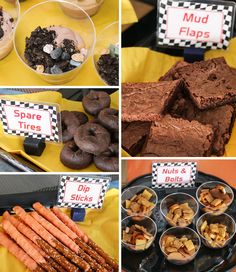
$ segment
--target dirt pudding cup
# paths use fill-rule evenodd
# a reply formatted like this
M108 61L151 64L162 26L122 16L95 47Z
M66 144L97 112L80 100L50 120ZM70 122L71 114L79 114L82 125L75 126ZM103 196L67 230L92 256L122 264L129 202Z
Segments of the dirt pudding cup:
M51 0L35 5L24 13L19 22L16 28L14 40L14 45L18 56L25 66L35 74L47 82L53 84L63 84L70 81L77 76L80 70L87 61L93 50L95 42L95 30L94 25L88 14L77 5L61 0ZM67 15L61 10L61 3L66 3L83 12L86 16L82 19L77 19Z
M0 60L4 58L10 53L13 48L13 36L20 12L20 8L19 1L14 0L8 1L4 0L0 0Z

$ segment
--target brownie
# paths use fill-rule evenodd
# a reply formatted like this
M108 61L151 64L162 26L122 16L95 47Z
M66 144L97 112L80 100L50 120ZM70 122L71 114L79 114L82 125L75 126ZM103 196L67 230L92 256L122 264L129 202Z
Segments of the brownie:
M141 150L148 134L150 129L151 123L149 122L132 122L130 123L122 123L122 146L124 150L132 156L136 156Z
M186 119L190 121L194 120L198 121L203 124L208 124L213 126L215 132L215 136L213 144L213 154L220 156L224 156L225 145L229 140L232 131L233 125L235 118L235 108L231 105L226 105L207 110L199 110L194 104L189 97L183 95L179 95L178 99L175 102L172 108L169 112L173 117L177 117Z
M174 76L176 72L177 69L183 67L187 65L188 65L190 64L184 61L180 61L176 62L162 77L160 77L159 81L170 81L174 80Z
M141 153L142 156L175 157L191 157L210 156L211 154L212 145L214 134L212 127L209 125L204 125L196 121L190 121L182 119L177 118L173 118L169 115L166 115L162 120L157 122L153 122L150 131L149 136Z
M235 73L227 64L223 58L216 58L205 61L196 62L190 65L178 68L174 76L175 79L180 78L184 79L187 88L192 99L199 109L207 109L226 104L236 102L236 78Z
M177 94L181 90L183 86L183 82L180 80L173 81L154 82L142 83L124 83L122 86L122 121L126 122L139 121L153 121L161 119L162 116L173 103L176 98Z

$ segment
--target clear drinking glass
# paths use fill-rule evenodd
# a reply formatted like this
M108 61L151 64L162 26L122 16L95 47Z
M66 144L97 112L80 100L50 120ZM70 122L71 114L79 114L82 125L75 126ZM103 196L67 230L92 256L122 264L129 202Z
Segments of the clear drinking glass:
M235 223L234 219L230 216L228 214L224 213L220 215L215 215L211 213L204 213L197 221L196 226L198 234L199 234L204 245L210 248L216 248L214 249L221 248L227 246L235 234L236 229L235 228ZM228 234L229 232L229 237L225 242L223 245L217 244L219 245L214 246L203 236L200 230L201 226L205 220L209 224L215 224L217 223L226 225L227 229Z
M149 242L142 245L138 245L142 248L142 246L146 247L143 249L139 249L135 248L135 245L123 241L123 235L122 238L122 245L126 248L131 251L137 252L141 252L149 248L153 243L155 239L157 232L157 228L156 224L150 217L144 216L142 221L138 221L133 218L132 216L128 216L122 220L122 233L126 228L136 224L140 226L143 226L153 237L153 239L149 240Z
M196 192L196 197L198 201L200 204L200 209L204 212L213 213L211 214L219 215L225 212L232 203L234 199L234 193L230 186L225 183L220 182L216 181L209 181L211 182L206 182L199 186ZM214 210L210 208L212 207L204 205L200 200L200 194L203 189L212 189L216 187L218 185L222 185L225 189L226 193L230 195L231 199L230 203L229 203L224 207L220 208L222 209Z
M163 254L168 261L174 264L179 265L183 265L192 261L197 255L201 246L201 240L199 236L193 229L186 227L183 228L179 227L172 227L168 229L161 235L159 242L160 248ZM191 239L193 243L196 247L196 249L195 253L191 256L182 260L176 260L171 258L167 255L162 247L162 243L163 239L166 235L172 235L178 238L180 238L184 236L189 239Z
M172 221L167 216L168 212L170 207L175 204L179 204L188 203L190 208L194 211L194 214L192 220L189 221L189 224L187 224L183 227L186 227L190 225L193 221L198 213L199 209L199 207L198 203L195 198L188 194L177 192L179 193L174 193L167 196L161 201L160 207L160 211L162 215L167 222L170 226L175 226Z

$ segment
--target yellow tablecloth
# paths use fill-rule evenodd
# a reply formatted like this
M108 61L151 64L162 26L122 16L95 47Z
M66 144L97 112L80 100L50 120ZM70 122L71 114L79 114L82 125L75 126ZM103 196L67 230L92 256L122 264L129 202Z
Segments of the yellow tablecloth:
M122 24L128 24L138 22L138 19L132 5L129 0L122 0Z
M0 61L0 85L5 86L46 86L50 85L41 79L36 75L30 71L28 71L24 64L19 60L16 54L13 50L6 58ZM118 0L105 0L104 3L99 11L96 15L92 17L96 30L98 36L102 29L108 25L113 22L118 21L118 13L119 7ZM91 55L86 64L84 65L76 78L64 85L71 86L100 86L104 85L103 80L102 82L98 75L93 64L93 62ZM42 2L42 0L28 0L21 3L21 14L22 14L33 5ZM50 16L50 14L46 14L45 16Z
M153 51L147 48L134 47L132 48L122 48L122 82L145 82L156 81L170 69L172 65L183 58L179 57L169 56L169 55ZM236 68L236 38L231 40L228 50L211 50L205 53L205 59L207 59L224 56L229 66ZM236 155L236 125L234 125L233 131L230 140L226 146L226 148L224 156L231 157ZM126 157L130 155L123 150L122 151L122 156Z
M112 189L107 192L102 210L97 210L87 209L86 217L84 222L79 224L84 231L99 245L111 256L117 260L118 260L119 252L118 247L119 249L119 218L118 214L119 196L118 190ZM0 272L24 272L28 271L22 263L15 258L12 254L8 253L7 248L0 247ZM69 214L69 210L65 211Z
M46 171L59 172L67 172L78 171L71 169L63 165L60 161L60 154L63 144L48 143L43 153L40 157L27 155L24 151L23 144L24 138L20 137L13 136L8 135L3 132L2 124L0 121L0 147L8 152L13 153L19 154L21 155L41 168ZM40 102L55 103L60 105L60 110L67 110L74 111L72 110L80 111L84 111L83 109L82 102L77 102L63 99L60 93L47 91L49 92L45 92L30 94L4 96L0 96L0 98L8 98L13 100L16 99L24 101L31 101ZM118 109L118 102L119 100L118 91L111 95L111 101L112 99L111 107ZM96 172L100 171L92 164L88 167L79 171L81 172Z

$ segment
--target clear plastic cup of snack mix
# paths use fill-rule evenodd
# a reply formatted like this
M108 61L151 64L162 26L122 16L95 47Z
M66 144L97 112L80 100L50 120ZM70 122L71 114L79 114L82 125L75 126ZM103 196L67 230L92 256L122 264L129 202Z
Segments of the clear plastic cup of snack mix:
M141 220L143 216L151 216L154 208L155 208L158 202L158 198L156 192L150 188L145 186L133 186L123 191L121 198L122 205L122 209L128 216L132 215L137 217L136 219L137 221L139 216L139 220ZM147 202L144 200L147 205L142 205L138 207L133 207L136 208L136 211L131 209L130 204L132 199L133 199L138 195L142 195L140 194L144 193L144 197L148 200ZM145 210L141 210L139 209L144 209L145 207Z
M177 192L179 193L174 193L167 196L161 201L160 207L160 211L162 215L169 225L172 226L186 227L188 226L194 221L199 210L199 206L198 203L194 197L188 194ZM171 209L174 208L176 209Z
M97 36L97 38L94 50L93 57L94 65L100 79L107 85L109 85L118 86L119 84L118 79L116 84L113 84L106 79L101 73L99 69L98 63L99 59L103 54L107 54L112 51L116 51L118 55L119 53L119 23L117 22L113 22L113 23L105 27ZM119 72L118 70L117 77L118 78L119 76Z
M199 236L193 229L186 227L182 228L178 227L172 227L168 229L161 235L159 242L160 248L163 254L168 261L174 264L179 265L183 265L188 263L192 261L197 255L201 246L201 240ZM177 254L167 254L164 247L164 243L163 242L166 236L172 236L180 239L181 238L186 237L184 238L190 239L195 247L195 253L190 256L181 253L181 255Z
M0 7L2 10L1 15L0 17L2 21L2 25L0 33L0 60L4 58L12 51L13 47L13 39L15 28L16 25L19 18L20 10L19 0L0 0Z
M198 219L196 225L197 231L201 238L203 244L208 247L210 248L217 249L227 246L235 234L236 228L234 219L230 216L228 214L224 213L220 215L215 215L211 213L205 213ZM207 230L206 226L208 226ZM223 228L220 227L223 226ZM227 232L228 234L225 233Z
M95 30L93 22L87 13L77 5L68 2L63 0L50 0L48 1L42 2L33 6L24 13L17 25L14 38L14 46L19 58L28 69L45 81L52 84L63 84L70 81L75 78L92 53L94 48L95 40ZM45 28L52 30L56 30L57 43L62 43L65 39L70 40L75 40L76 42L75 46L80 52L83 58L82 60L76 60L76 66L73 62L73 69L64 71L58 71L58 68L52 72L50 64L49 65L51 69L44 67L44 64L40 65L30 65L29 60L27 60L25 56L26 42L26 37L30 37L32 32L38 27ZM61 4L66 4L84 14L84 18L80 19L74 18L64 13L63 9L61 8ZM29 54L33 51L38 55L37 48L33 48ZM71 63L72 59L65 59ZM51 44L49 44L49 48L46 50L52 50L50 48ZM47 52L50 56L50 51L48 51ZM39 54L39 61L41 61Z
M196 192L196 197L199 203L200 203L200 207L201 211L214 214L215 215L219 215L225 212L234 200L234 193L230 186L225 183L216 181L209 181L211 182L206 182L204 183L200 186L199 187ZM202 193L207 189L212 189L217 187L215 186L223 186L225 193L231 198L225 203L223 202L219 205L215 207L210 205L211 204L203 203L203 201L201 198L201 193Z
M78 5L90 16L92 16L96 14L97 13L104 2L104 0L66 0L69 2ZM62 8L66 14L75 18L85 18L85 14L77 9L73 8L71 5L63 4L62 3Z
M157 232L157 228L156 224L150 217L144 216L142 221L138 221L133 218L135 217L129 216L122 220L122 245L129 250L135 252L141 252L149 248L153 243L155 239ZM136 241L136 243L130 243L125 241L124 231L128 233L129 228L134 225L138 225L138 227L144 227L149 234L151 235L151 239L145 240L140 239L140 236Z

